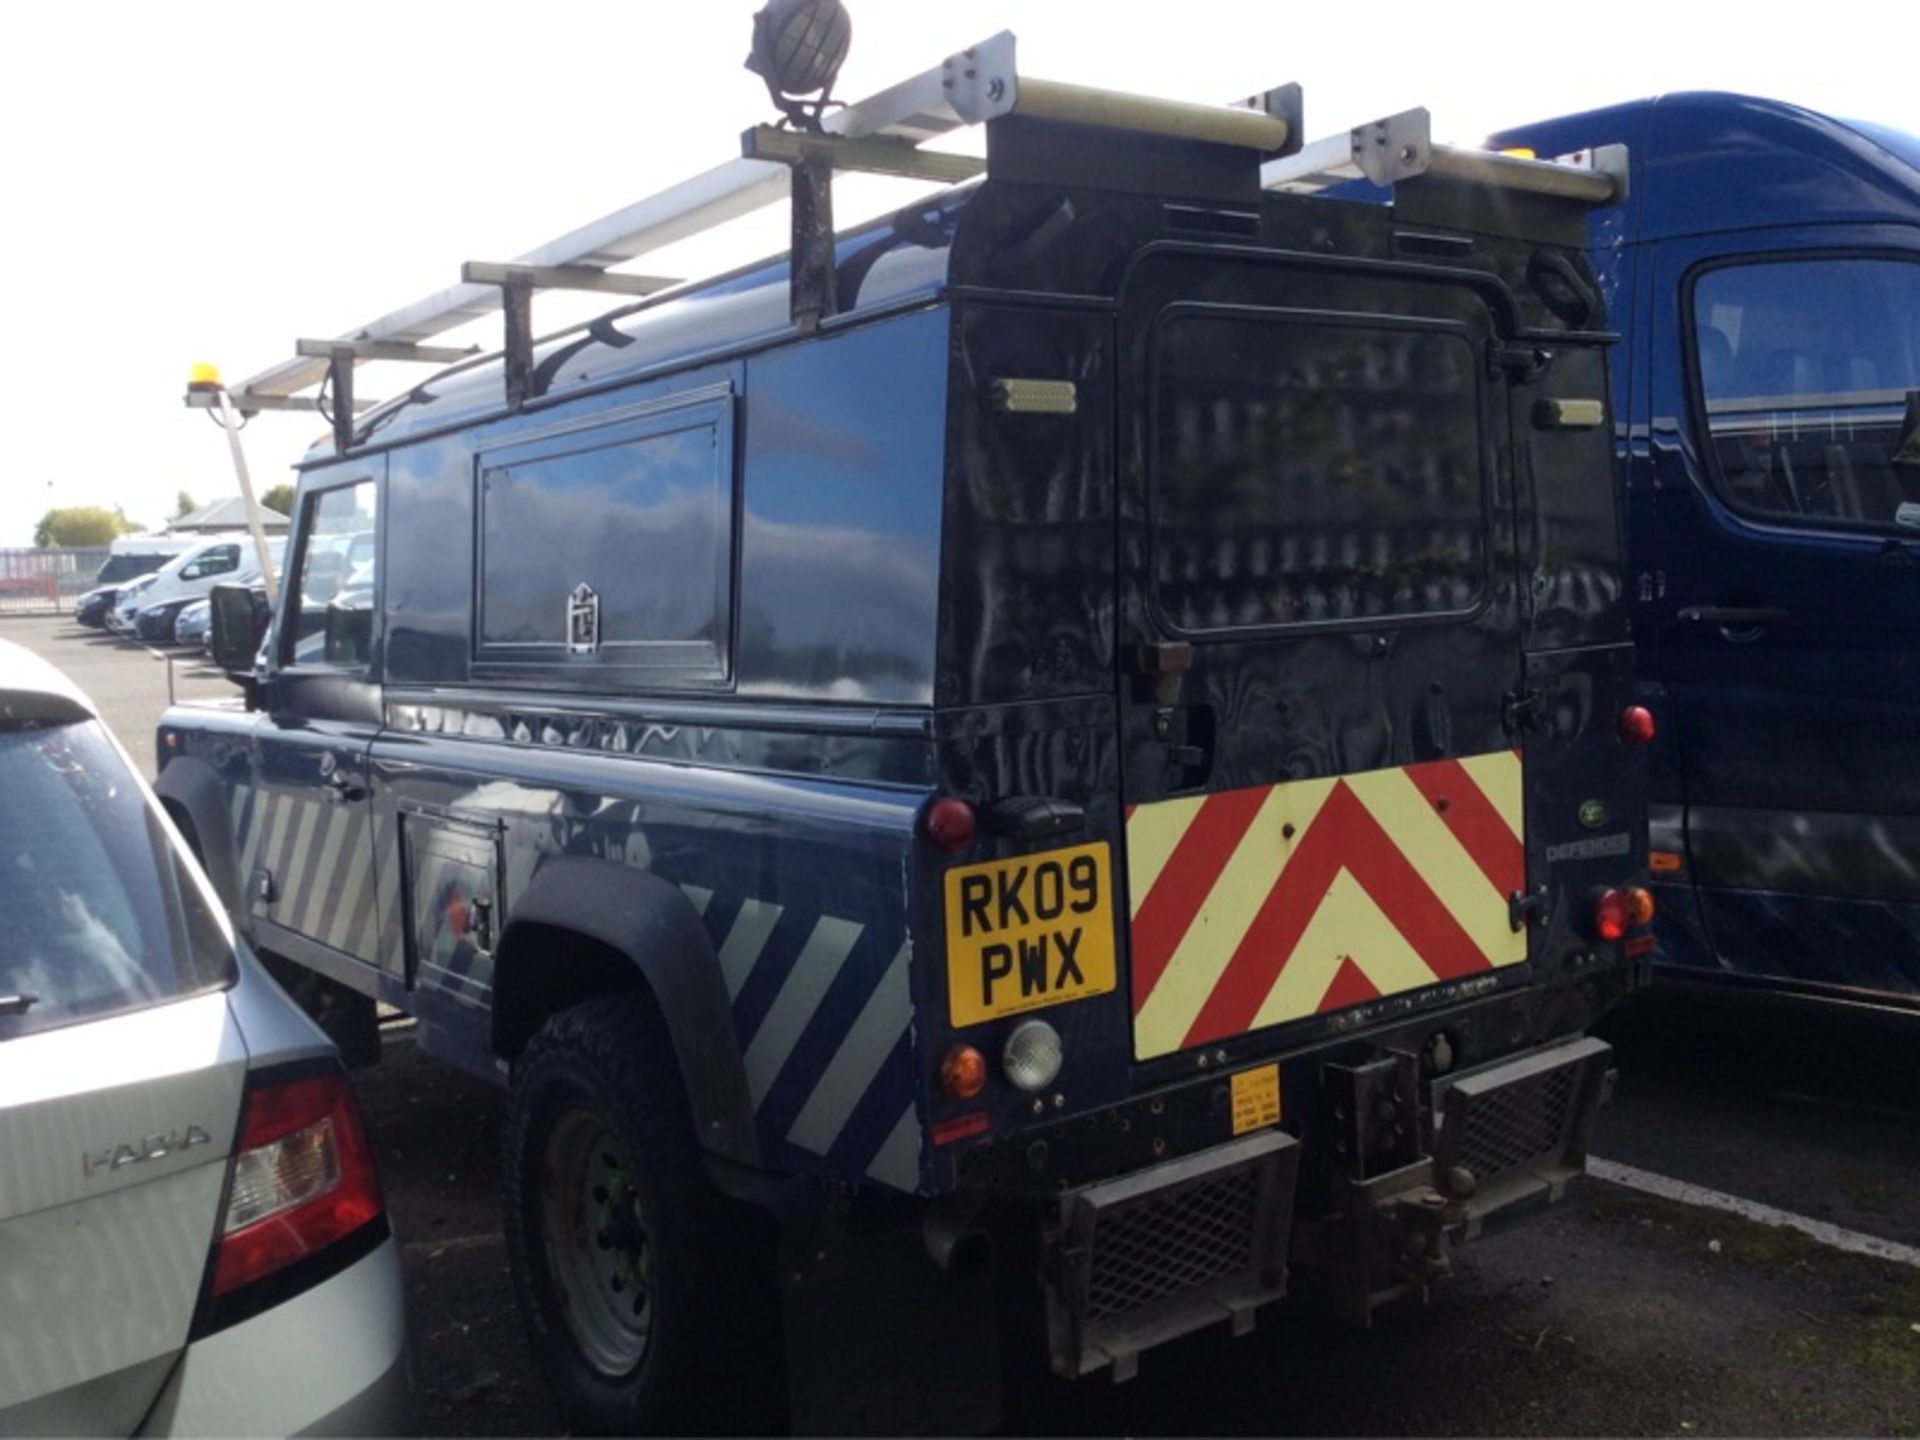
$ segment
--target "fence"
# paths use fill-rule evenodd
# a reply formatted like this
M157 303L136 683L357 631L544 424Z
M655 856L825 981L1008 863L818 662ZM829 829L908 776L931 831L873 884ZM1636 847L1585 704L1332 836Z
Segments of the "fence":
M74 598L97 585L97 573L110 557L107 546L59 549L0 549L0 614L45 615L71 613Z

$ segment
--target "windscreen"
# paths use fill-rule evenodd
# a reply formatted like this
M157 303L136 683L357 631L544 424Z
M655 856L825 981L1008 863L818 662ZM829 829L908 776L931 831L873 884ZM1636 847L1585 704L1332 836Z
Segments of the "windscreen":
M97 721L72 724L0 728L0 1044L25 1034L148 1006L230 983L234 961L226 936L171 843L165 826Z

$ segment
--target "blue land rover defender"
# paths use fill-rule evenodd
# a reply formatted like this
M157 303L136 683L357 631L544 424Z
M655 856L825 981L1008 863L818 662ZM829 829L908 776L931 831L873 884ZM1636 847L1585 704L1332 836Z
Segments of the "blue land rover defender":
M835 1428L990 1424L1001 1362L1031 1352L1065 1376L1130 1371L1152 1345L1220 1319L1242 1328L1306 1266L1354 1321L1446 1274L1450 1243L1563 1187L1582 1167L1610 1053L1586 1028L1645 978L1644 714L1633 711L1601 299L1583 253L1588 209L1616 197L1617 177L1361 132L1302 150L1288 93L1231 111L1093 92L1019 76L1005 36L869 102L747 135L751 156L620 219L684 234L684 208L793 172L794 254L636 299L564 334L532 339L525 294L641 252L593 230L591 258L470 270L460 304L496 283L508 344L356 413L351 361L418 342L374 327L322 357L336 433L302 462L291 560L259 663L239 640L246 700L167 712L159 789L251 941L354 1052L377 1051L376 1001L417 1016L424 1049L506 1086L505 1217L513 1272L537 1357L576 1426L611 1431L705 1429L729 1419ZM824 210L834 168L972 178L838 236ZM1390 208L1293 194L1316 170L1396 166ZM920 151L916 138L984 119L987 161ZM243 413L277 393L265 379L221 399Z

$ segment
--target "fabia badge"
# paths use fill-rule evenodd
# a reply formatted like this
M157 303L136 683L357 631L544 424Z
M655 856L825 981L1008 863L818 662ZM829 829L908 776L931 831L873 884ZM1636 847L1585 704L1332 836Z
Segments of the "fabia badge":
M574 589L569 599L567 632L569 654L592 654L597 652L600 642L600 601L596 592L588 585L582 584Z
M1581 825L1590 830L1598 830L1605 826L1611 819L1610 807L1603 801L1596 799L1589 799L1580 806L1578 816Z

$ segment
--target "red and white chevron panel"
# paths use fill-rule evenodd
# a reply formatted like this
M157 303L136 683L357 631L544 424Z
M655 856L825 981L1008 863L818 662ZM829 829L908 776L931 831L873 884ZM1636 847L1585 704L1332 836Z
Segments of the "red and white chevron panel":
M1525 884L1521 756L1507 751L1135 806L1127 817L1127 869L1131 910L1131 975L1136 1057L1144 1059L1525 961L1527 937L1510 926L1509 898Z

